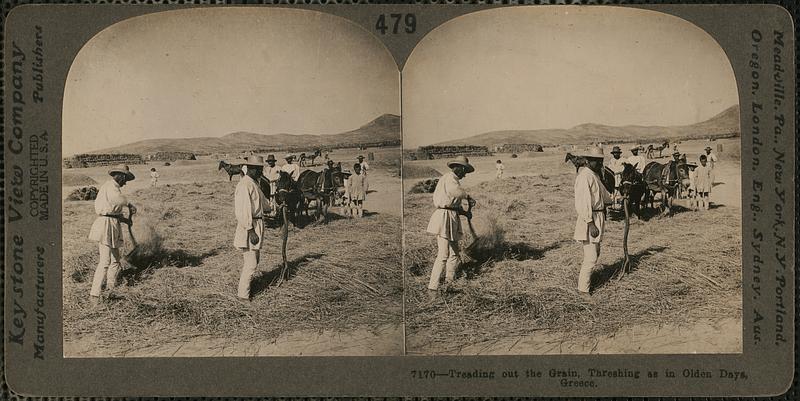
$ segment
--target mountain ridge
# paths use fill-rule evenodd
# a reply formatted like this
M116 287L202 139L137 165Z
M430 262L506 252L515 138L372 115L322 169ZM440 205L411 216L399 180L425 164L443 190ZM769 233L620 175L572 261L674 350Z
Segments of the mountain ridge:
M108 153L118 153L151 154L157 152L189 152L197 154L222 153L239 153L250 151L271 149L276 150L304 149L308 150L321 147L338 147L385 143L399 144L401 139L400 130L400 117L396 115L387 113L379 116L356 129L334 134L291 134L287 133L269 134L262 134L243 131L237 131L228 133L219 137L169 138L146 139L114 147L88 152L89 154Z
M626 141L655 142L666 139L675 140L730 136L741 135L739 123L740 110L739 105L732 105L709 119L694 124L678 126L657 126L633 125L615 126L592 123L585 123L569 128L522 130L504 130L492 131L460 139L436 143L433 145L477 145L491 147L496 144L517 144L532 143L547 146L555 146L567 144L577 144L595 142L622 142Z

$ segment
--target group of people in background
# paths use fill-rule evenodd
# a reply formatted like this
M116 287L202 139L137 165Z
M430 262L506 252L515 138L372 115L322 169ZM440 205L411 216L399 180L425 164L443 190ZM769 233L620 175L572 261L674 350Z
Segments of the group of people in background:
M685 187L688 194L689 206L694 210L708 210L710 202L710 195L714 181L714 168L719 159L708 145L704 150L705 154L701 154L698 159L698 164L689 163L686 158L686 154L682 153L675 147L673 151L672 169L677 169L679 164L685 164L689 170L689 185ZM622 149L618 146L614 146L611 151L612 157L605 165L615 174L615 190L611 197L615 204L620 202L621 196L618 189L621 184L621 175L624 169L624 163L633 165L641 175L647 163L646 159L638 153L641 149L640 145L635 145L629 149L632 155L627 158L622 158Z

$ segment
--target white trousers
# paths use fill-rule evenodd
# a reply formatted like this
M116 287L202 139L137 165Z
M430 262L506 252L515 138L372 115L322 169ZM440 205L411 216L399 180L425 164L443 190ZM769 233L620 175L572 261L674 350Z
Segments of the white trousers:
M448 283L454 280L456 270L460 261L460 251L458 241L451 241L441 236L437 236L437 243L438 249L436 258L432 270L428 288L432 290L438 289L442 270L446 268L445 281Z
M352 201L351 202L351 206L352 216L357 217L363 217L363 200L354 200Z
M251 282L260 258L260 251L256 250L242 249L243 257L243 266L240 277L237 294L239 298L248 299L250 298L250 292Z
M597 264L600 252L600 243L592 243L589 241L580 241L583 249L583 258L578 279L578 291L586 293L590 292L591 275L595 265Z
M113 289L116 285L118 275L120 268L120 257L118 248L112 248L99 242L99 260L94 275L90 295L96 297L100 296L104 279L108 289Z

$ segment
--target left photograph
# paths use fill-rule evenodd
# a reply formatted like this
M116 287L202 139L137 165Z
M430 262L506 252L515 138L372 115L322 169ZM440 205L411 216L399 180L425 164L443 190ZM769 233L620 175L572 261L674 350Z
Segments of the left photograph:
M404 351L402 304L403 295L401 201L400 73L390 53L371 33L339 17L304 9L214 9L173 10L132 18L108 27L87 42L71 65L63 99L62 164L63 334L64 357L326 356L402 355Z

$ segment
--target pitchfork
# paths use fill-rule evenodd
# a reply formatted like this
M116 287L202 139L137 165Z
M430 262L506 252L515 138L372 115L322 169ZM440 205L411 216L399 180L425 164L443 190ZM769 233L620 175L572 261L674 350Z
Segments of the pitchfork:
M477 239L478 237L472 223L472 217L470 213L474 206L475 206L476 202L473 198L467 198L468 203L467 214L467 221L469 229L473 239L471 244L465 249L469 252L473 246L477 243Z
M134 251L138 248L138 244L135 238L131 228L133 224L133 218L135 211L129 207L129 215L127 225L129 236L131 241L132 247L124 256L127 257L134 253Z
M618 275L617 280L621 280L630 269L630 259L628 251L628 240L629 228L630 224L629 222L630 218L629 205L629 197L627 193L623 197L623 205L625 216L624 222L623 241L623 247L624 257L622 265L618 271Z

